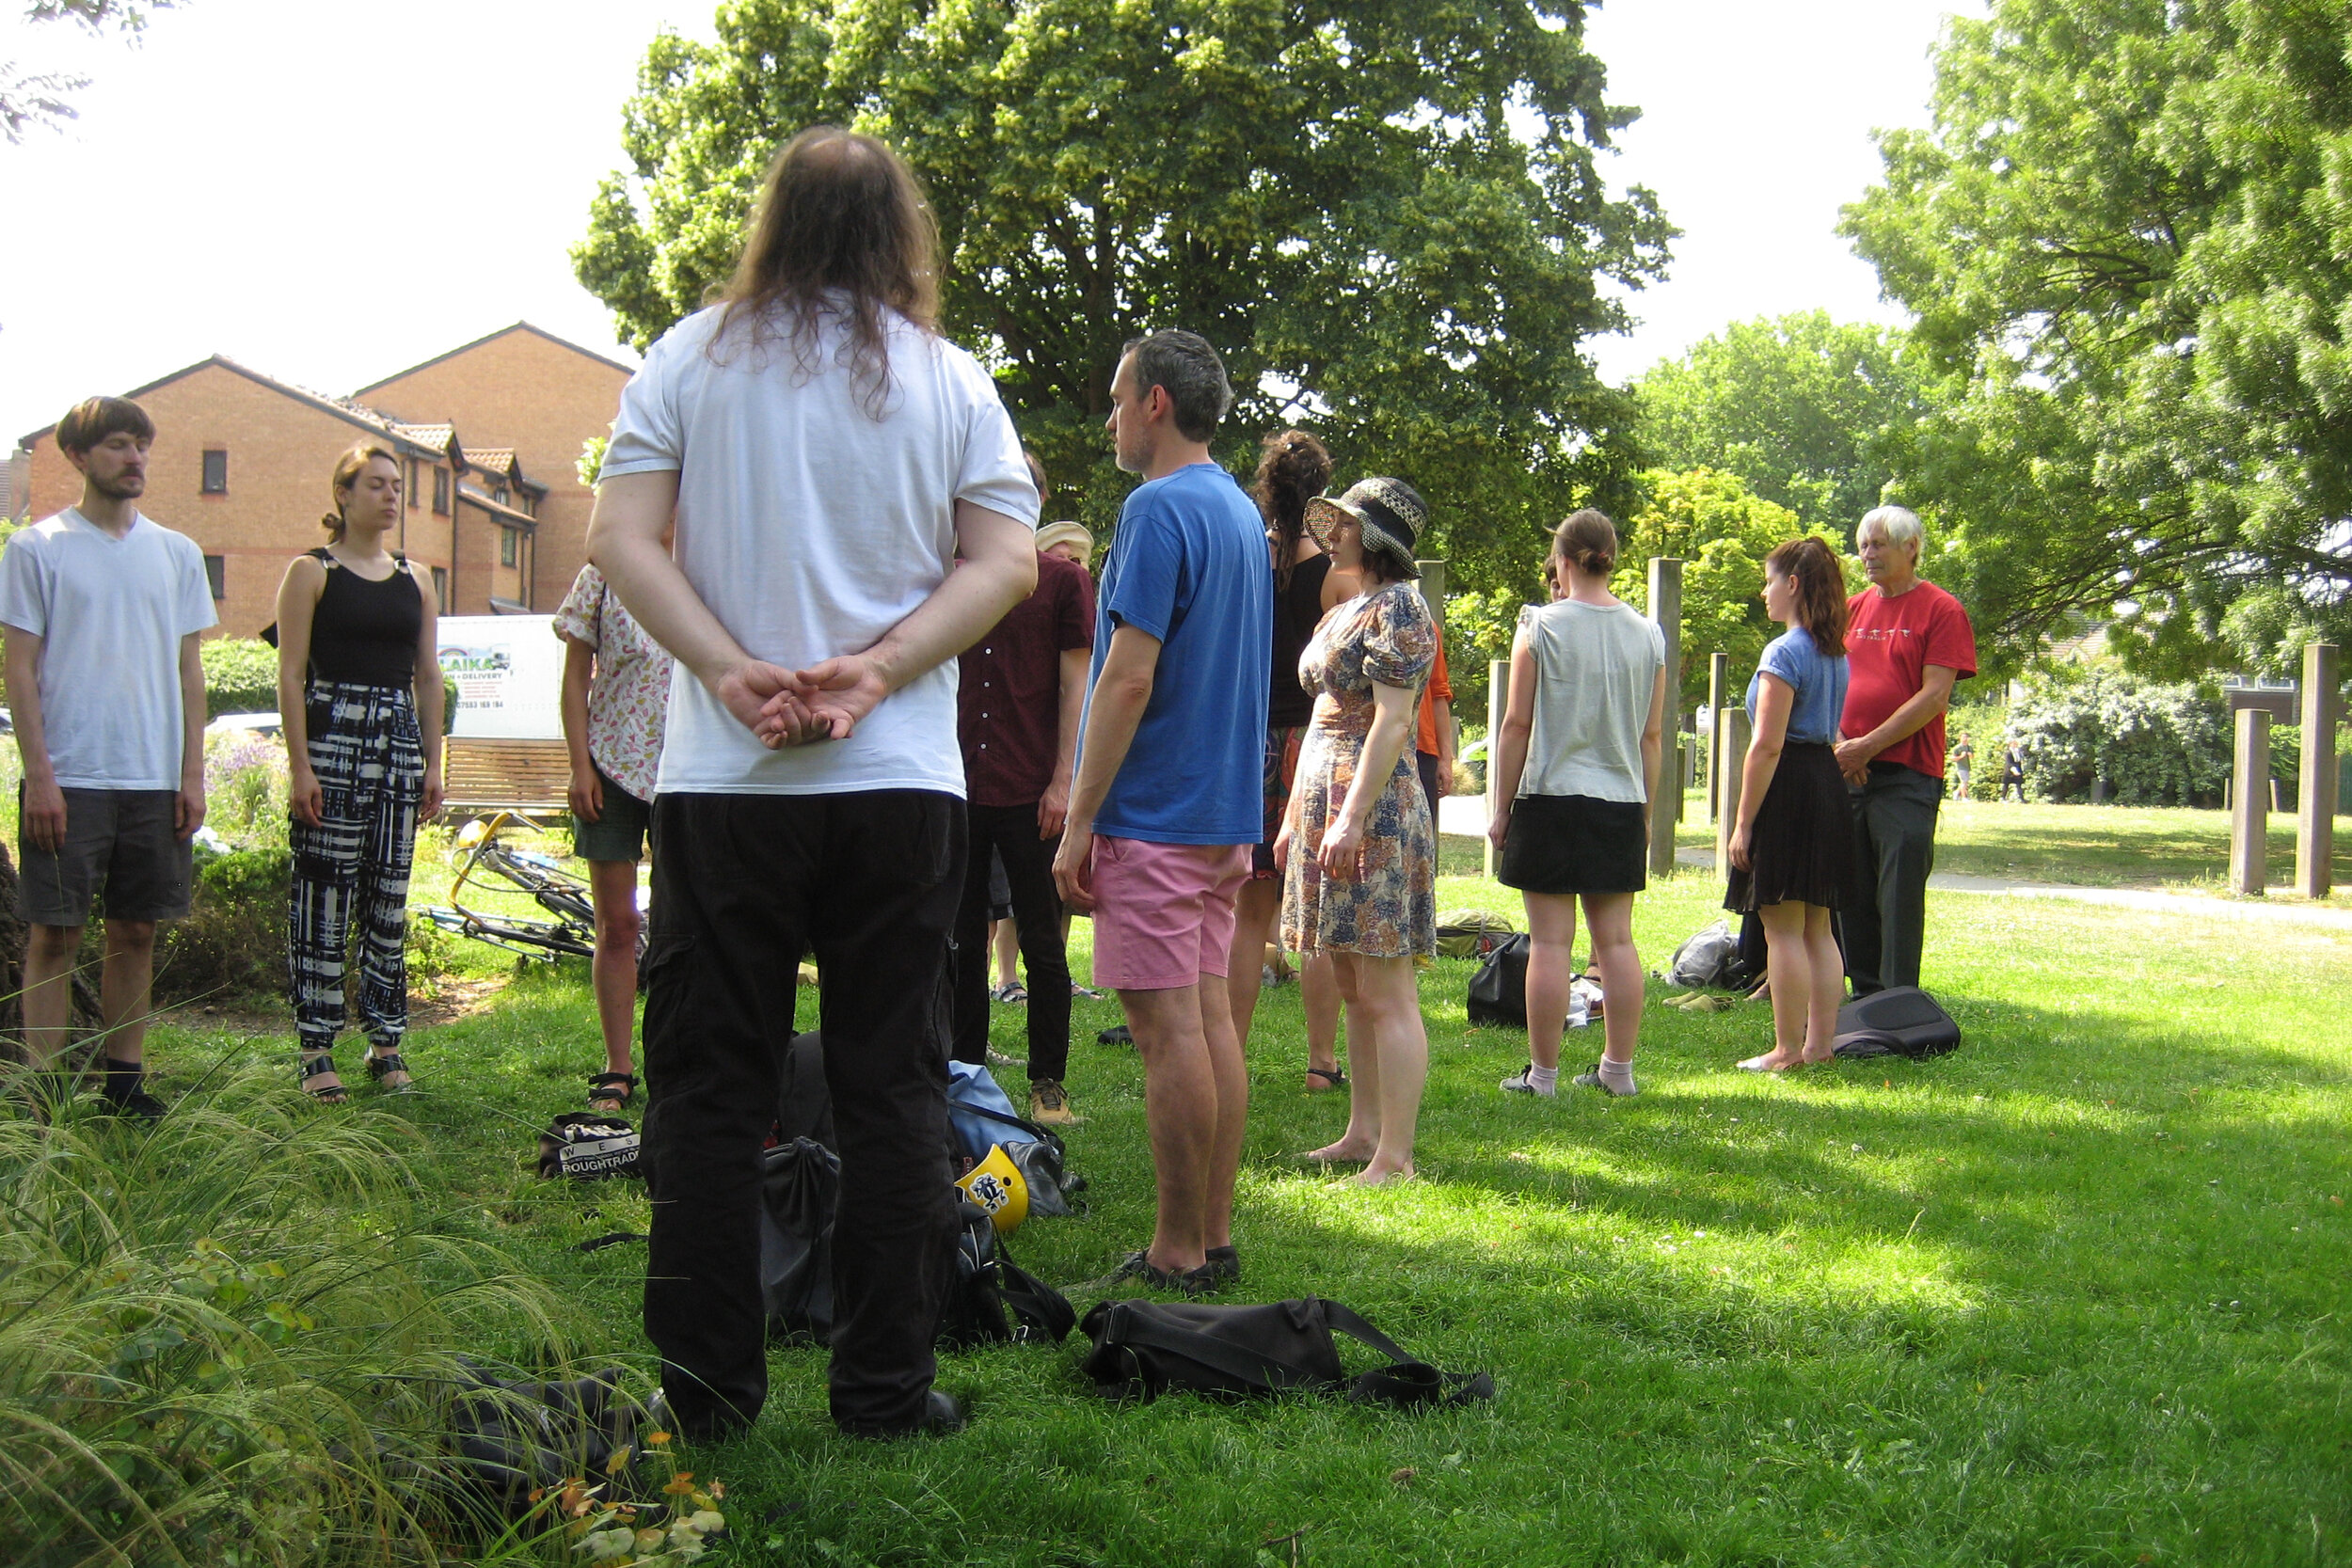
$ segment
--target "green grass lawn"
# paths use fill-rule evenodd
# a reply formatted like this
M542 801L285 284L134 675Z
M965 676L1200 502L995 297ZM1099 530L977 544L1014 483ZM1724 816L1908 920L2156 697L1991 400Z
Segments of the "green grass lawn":
M2220 892L2228 868L2230 828L2228 814L2218 811L2037 803L2024 805L1947 800L1939 816L1935 870L1972 876L2104 886L2176 886L2212 893ZM2292 813L2269 816L2266 841L2269 881L2278 890L2291 882L2295 869L2296 820ZM1714 831L1702 821L1703 796L1692 795L1677 840L1682 847L1713 847ZM2338 818L2332 864L2336 888L2352 887L2352 819Z
M959 1438L877 1447L836 1438L825 1418L822 1351L778 1350L770 1410L750 1437L694 1457L727 1484L737 1535L717 1560L766 1564L1602 1564L2352 1563L2352 1329L2345 1323L2352 944L2327 932L2243 929L2047 902L1934 895L1928 979L1967 1031L1957 1055L1757 1082L1729 1066L1767 1043L1761 1006L1697 1018L1653 1006L1645 1031L1641 1099L1504 1100L1494 1085L1525 1058L1522 1036L1463 1026L1469 963L1441 961L1422 980L1433 1053L1417 1184L1381 1192L1340 1191L1290 1158L1338 1132L1342 1097L1302 1094L1303 1028L1295 987L1268 991L1251 1051L1253 1105L1237 1227L1250 1301L1316 1293L1347 1303L1441 1368L1492 1371L1500 1398L1475 1409L1407 1417L1305 1398L1236 1406L1176 1398L1136 1409L1097 1400L1076 1370L1083 1346L1009 1347L944 1358L943 1385L971 1400L974 1424ZM643 1249L571 1250L580 1239L646 1225L641 1188L542 1184L529 1173L534 1129L579 1100L598 1053L582 966L527 973L475 1016L411 1037L423 1095L355 1098L358 1122L413 1121L418 1175L453 1228L498 1243L563 1292L588 1358L645 1357L636 1314ZM1070 1085L1089 1123L1071 1135L1072 1164L1092 1178L1090 1214L1027 1225L1010 1243L1021 1262L1057 1283L1092 1279L1148 1234L1152 1199L1139 1067L1133 1052L1092 1043L1115 1006L1080 1002ZM1651 965L1714 914L1715 883L1685 874L1643 898L1636 930ZM164 1026L154 1039L168 1092L207 1054L287 1046ZM1454 876L1439 902L1517 910L1504 889ZM1020 1010L997 1008L996 1043L1020 1053ZM525 1336L481 1348L527 1356ZM1571 1067L1598 1049L1572 1036Z

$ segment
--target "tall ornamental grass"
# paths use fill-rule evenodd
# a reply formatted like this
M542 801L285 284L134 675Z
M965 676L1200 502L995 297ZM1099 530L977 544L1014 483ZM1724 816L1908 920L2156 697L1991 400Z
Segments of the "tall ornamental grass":
M562 1346L562 1308L549 1288L436 1214L406 1164L415 1132L397 1116L355 1105L328 1113L291 1099L277 1067L222 1061L151 1130L95 1116L87 1099L46 1126L24 1111L14 1082L0 1085L0 1562L17 1565L370 1563L434 1562L476 1538L464 1491L448 1483L442 1428L459 1353L539 1355Z

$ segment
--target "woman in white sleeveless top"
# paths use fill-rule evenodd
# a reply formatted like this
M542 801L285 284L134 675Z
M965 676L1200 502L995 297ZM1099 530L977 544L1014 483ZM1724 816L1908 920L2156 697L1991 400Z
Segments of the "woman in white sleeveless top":
M1513 646L1507 710L1495 744L1490 840L1500 851L1499 880L1521 890L1532 939L1525 983L1532 1062L1501 1084L1504 1092L1549 1097L1555 1093L1563 1026L1568 1010L1577 901L1581 898L1604 1000L1605 1052L1574 1084L1625 1097L1638 1092L1631 1069L1643 1003L1643 971L1630 933L1633 897L1646 883L1648 781L1657 770L1669 679L1661 629L1607 591L1618 548L1615 528L1604 514L1588 508L1570 516L1557 531L1547 575L1554 585L1554 603L1523 610Z

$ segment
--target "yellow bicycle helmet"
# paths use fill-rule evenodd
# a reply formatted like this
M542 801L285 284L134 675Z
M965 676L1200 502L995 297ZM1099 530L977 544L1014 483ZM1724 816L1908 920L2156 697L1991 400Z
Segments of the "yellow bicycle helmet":
M955 1183L974 1204L988 1213L998 1234L1008 1234L1017 1228L1026 1217L1029 1198L1025 1178L1001 1145L993 1145L986 1158Z

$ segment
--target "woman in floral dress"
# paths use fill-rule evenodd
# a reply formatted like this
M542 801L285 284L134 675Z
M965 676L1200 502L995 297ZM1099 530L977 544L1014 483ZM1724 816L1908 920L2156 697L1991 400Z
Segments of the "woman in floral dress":
M1364 1163L1357 1180L1369 1185L1412 1177L1415 1127L1427 1069L1427 1041L1419 1004L1413 959L1435 952L1435 832L1411 754L1416 708L1436 653L1436 626L1414 585L1413 548L1426 512L1419 494L1398 480L1378 477L1311 504L1307 517L1339 571L1357 574L1365 590L1327 614L1300 658L1299 679L1317 697L1276 855L1284 871L1284 942L1303 955L1332 954L1346 1015L1352 1070L1350 1120L1342 1139L1307 1156L1322 1164Z

